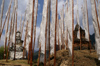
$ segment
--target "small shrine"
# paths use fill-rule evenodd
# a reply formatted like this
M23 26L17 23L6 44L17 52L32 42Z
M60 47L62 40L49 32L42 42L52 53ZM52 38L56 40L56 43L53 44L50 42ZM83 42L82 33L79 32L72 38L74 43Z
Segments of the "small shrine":
M81 41L81 49L90 49L91 41L89 45L89 41L87 39L86 41L85 34L85 30L84 30L77 24L76 24L74 32L74 49L77 49L75 50L80 49L80 38L78 38L78 32L80 27L80 31Z
M23 40L21 40L21 33L22 32L18 31L16 32L16 52L15 59L23 59L23 52L24 47L22 46L23 42ZM15 45L15 44L13 45L9 48L10 54L9 52L10 56L10 60L11 58L13 61L14 57ZM24 57L25 58L26 58L26 54ZM26 49L25 52L24 53L26 53Z

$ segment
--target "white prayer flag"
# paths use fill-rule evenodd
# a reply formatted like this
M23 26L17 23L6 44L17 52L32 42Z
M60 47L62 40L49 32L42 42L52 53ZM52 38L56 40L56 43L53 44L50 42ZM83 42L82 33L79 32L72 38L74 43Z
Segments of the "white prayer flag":
M33 0L29 0L26 11L26 21L28 21L28 26L27 30L28 30L26 42L26 49L28 52L29 48L29 45L31 41L31 28L32 16L32 10L33 4Z
M5 0L2 0L1 10L0 19L0 33L2 29L2 20L3 16L4 4Z
M52 0L51 3L52 7L51 8L52 13L52 17L51 30L51 36L50 43L51 49L50 53L53 54L54 54L54 48L55 36L55 23L56 11L56 0Z
M87 0L84 0L84 20L85 18L84 22L84 26L83 24L85 31L85 37L87 41L89 41L88 30L89 32L88 27L88 19L86 18L88 18L87 14L88 16L87 5L86 7L87 3Z
M41 44L41 53L45 54L45 29L46 25L47 13L47 6L48 2L47 4L48 0L44 0L43 10L42 17L42 21L40 27L40 37L39 41Z
M72 43L73 39L72 32L72 0L69 0L69 4L68 13L69 17L67 18L68 20L68 47L70 51L70 52L72 56Z
M96 0L91 0L92 13L93 24L94 28L95 36L95 41L96 45L95 45L98 56L98 60L100 60L100 39L99 30L98 26L96 13L95 6L95 2L94 1Z
M77 12L76 16L77 24L79 25L78 29L77 38L80 39L80 29L79 31L80 27L80 23L79 16L79 12L78 5L79 7L78 2L80 0L77 0Z

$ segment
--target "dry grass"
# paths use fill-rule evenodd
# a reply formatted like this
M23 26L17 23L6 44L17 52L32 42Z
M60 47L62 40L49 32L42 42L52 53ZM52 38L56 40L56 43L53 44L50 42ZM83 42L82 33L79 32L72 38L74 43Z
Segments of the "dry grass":
M96 52L93 50L90 54L89 50L78 50L76 51L75 49L74 54L74 66L100 66L100 61L98 61L98 58ZM69 56L69 54L68 50L59 50L58 52L57 50L56 59L56 66L72 66L72 58L73 57ZM5 61L7 60L0 60L0 65L1 66L3 66L1 64L6 64L4 66L30 66L27 62L29 61L26 60L14 60L16 61L12 60L8 60L8 62ZM53 54L50 58L50 66L55 66L54 65L54 56ZM37 62L35 60L33 63L33 66L36 66ZM48 60L46 64L48 66L49 66L48 64ZM40 66L43 66L41 63Z
M75 49L74 54L74 66L100 66L100 61L98 61L98 58L96 52L94 52L94 49L90 54L89 50L78 50L76 51ZM73 57L69 56L69 54L68 50L59 50L61 51L57 51L56 62L56 66L72 66L72 58ZM50 66L53 66L54 62L54 57L52 54L50 62ZM47 66L48 66L48 62L47 61Z
M0 66L4 66L2 65L7 66L31 66L29 65L27 60L8 60L8 62L5 61L7 60L0 60Z

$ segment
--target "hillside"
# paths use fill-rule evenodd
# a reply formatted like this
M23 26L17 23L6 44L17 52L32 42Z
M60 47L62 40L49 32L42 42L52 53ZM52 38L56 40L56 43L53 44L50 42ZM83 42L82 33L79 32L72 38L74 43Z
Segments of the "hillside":
M88 50L80 50L82 51L78 50L78 51L74 51L74 66L100 66L100 61L98 61L97 57L96 52L92 51L90 54ZM69 52L66 50L59 50L61 51L57 51L56 62L56 66L72 66L72 58L73 57L69 56ZM50 58L50 66L53 66L54 64L54 58L53 54ZM47 61L47 66L48 66L48 62Z

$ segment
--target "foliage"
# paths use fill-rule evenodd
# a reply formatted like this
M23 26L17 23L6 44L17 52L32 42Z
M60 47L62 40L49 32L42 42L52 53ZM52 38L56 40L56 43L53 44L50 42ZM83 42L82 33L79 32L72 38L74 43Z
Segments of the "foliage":
M3 59L4 50L4 46L1 46L0 49L0 59ZM7 50L7 49L6 48L6 50Z

